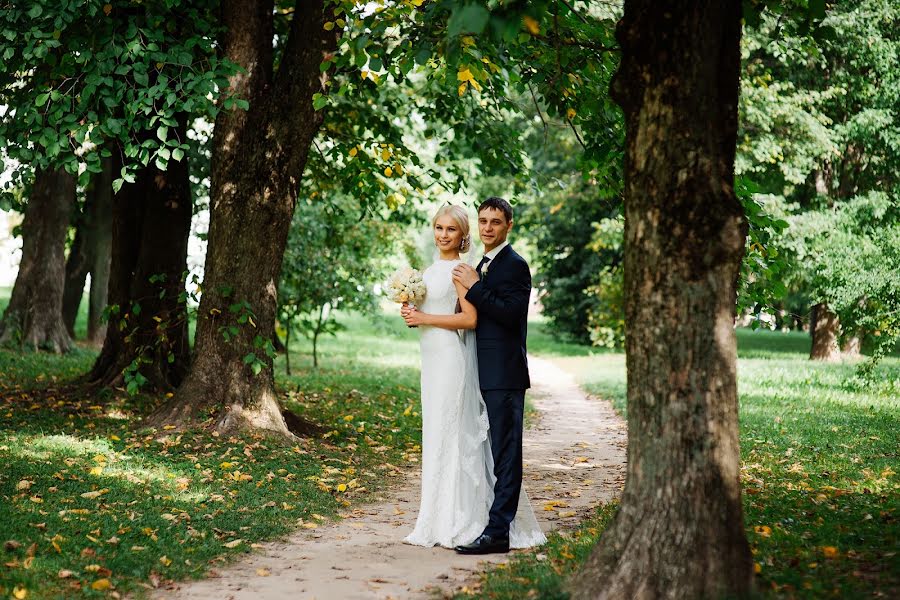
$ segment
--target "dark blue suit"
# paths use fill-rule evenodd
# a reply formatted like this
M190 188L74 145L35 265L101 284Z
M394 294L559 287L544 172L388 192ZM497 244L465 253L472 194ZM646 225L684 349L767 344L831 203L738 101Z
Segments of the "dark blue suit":
M506 245L487 266L486 273L467 291L466 298L479 312L476 330L480 386L487 408L490 425L491 443L496 479L493 504L490 510L489 521L484 533L491 536L508 535L510 523L515 516L522 483L522 445L524 402L525 390L530 387L526 349L527 317L531 286L531 276L527 262L510 247Z

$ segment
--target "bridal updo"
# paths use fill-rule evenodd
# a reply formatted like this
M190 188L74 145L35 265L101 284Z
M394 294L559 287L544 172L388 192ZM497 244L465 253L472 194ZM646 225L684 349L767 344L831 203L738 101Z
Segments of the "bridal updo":
M471 246L471 239L469 222L469 218L465 209L458 205L446 204L439 209L435 214L432 220L432 228L434 228L437 220L444 215L448 215L453 218L462 233L462 238L459 250L461 254L468 252Z

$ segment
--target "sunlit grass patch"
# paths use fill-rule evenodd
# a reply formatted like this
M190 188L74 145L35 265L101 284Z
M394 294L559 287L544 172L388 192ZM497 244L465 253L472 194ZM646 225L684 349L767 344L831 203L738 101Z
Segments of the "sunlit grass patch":
M199 430L160 436L133 428L160 398L131 398L115 392L100 398L72 399L51 391L89 368L94 355L65 356L23 355L0 349L0 371L7 374L0 396L0 476L0 537L13 542L4 551L3 562L11 565L0 570L0 596L6 597L15 589L25 590L30 598L105 597L110 591L137 595L167 580L202 576L210 568L251 549L251 545L299 529L315 530L350 505L371 499L387 490L406 468L417 468L420 441L418 339L402 325L397 342L362 317L352 316L360 327L324 344L323 368L313 370L306 345L294 344L293 376L283 377L283 356L276 370L278 391L284 404L322 429L317 435L290 445L260 436L219 437Z

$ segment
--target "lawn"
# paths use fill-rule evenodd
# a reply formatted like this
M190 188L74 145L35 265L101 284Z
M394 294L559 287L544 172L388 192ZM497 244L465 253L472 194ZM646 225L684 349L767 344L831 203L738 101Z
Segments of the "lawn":
M0 597L56 598L103 597L111 593L139 595L166 580L202 576L209 568L251 549L254 543L278 537L300 527L313 529L340 514L347 506L374 499L408 468L415 468L419 457L418 346L415 335L396 318L369 319L351 315L343 318L353 332L321 342L320 369L312 370L308 344L297 344L292 355L292 376L286 376L282 356L276 366L277 383L286 405L321 428L318 436L291 445L253 436L221 438L200 431L159 437L135 429L140 417L163 399L112 394L75 400L59 393L59 386L88 369L97 351L83 348L63 357L0 350L0 457L7 467L0 473L0 517L4 567L0 571Z
M320 369L312 369L309 343L296 341L292 348L292 376L286 376L283 355L276 363L276 380L286 405L321 429L317 438L286 445L261 437L218 438L199 431L159 438L135 429L140 417L163 399L112 394L75 400L59 393L60 386L88 369L97 350L83 347L64 357L0 350L0 459L8 465L0 474L0 517L4 567L0 572L0 597L24 593L29 598L103 597L113 592L140 596L165 580L196 577L265 541L300 527L314 529L358 502L371 501L417 463L419 454L418 335L392 315L342 315L348 331L320 342ZM804 335L741 332L739 362L746 518L761 589L798 597L890 595L898 589L897 526L897 433L900 360L891 357L879 368L880 384L864 389L853 378L853 365L815 365L804 359L809 344ZM532 553L519 554L511 566L490 572L480 588L483 597L518 598L565 598L562 581L587 555L616 508L607 504L577 531L552 535L550 545ZM570 370L588 390L625 410L624 355L555 341L540 320L530 327L530 349Z
M855 377L855 364L826 365L808 362L809 340L805 334L739 330L739 384L745 520L757 570L757 586L766 596L808 598L898 597L900 590L899 524L900 484L897 474L900 433L900 359L888 357L878 369L878 383L865 388ZM602 507L597 518L568 535L552 535L550 545L536 553L523 554L508 567L486 574L480 594L490 598L564 598L563 578L576 569L600 534L614 507ZM556 342L549 338L543 324L535 324L532 351L550 358L569 372L592 394L612 401L619 412L625 411L625 355Z

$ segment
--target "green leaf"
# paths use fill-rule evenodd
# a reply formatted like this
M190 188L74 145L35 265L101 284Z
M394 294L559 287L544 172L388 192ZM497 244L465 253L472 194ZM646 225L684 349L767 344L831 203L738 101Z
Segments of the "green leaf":
M159 126L156 131L156 135L159 140L165 142L167 137L168 127L164 126Z
M462 33L469 34L480 34L484 29L489 19L490 14L485 7L477 4L468 4L460 9L454 11L448 22L448 36L452 37Z
M184 156L184 151L180 148L175 148L172 152L172 153L171 157L175 160L177 161L181 161Z
M38 4L34 4L31 9L27 12L28 16L35 20L38 17L42 14L43 10L42 6Z
M42 93L37 96L35 100L35 105L37 106L41 106L46 104L48 99L50 95L49 93Z
M313 94L313 106L316 111L320 110L326 106L328 102L327 97L319 93Z

